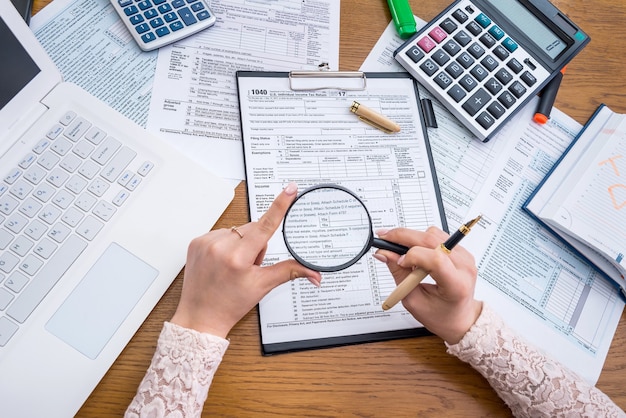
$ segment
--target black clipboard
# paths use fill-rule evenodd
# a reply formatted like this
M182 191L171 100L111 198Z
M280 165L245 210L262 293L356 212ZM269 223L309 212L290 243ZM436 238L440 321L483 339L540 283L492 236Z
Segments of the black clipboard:
M443 230L448 231L446 219L427 133L427 124L424 119L422 103L420 100L417 86L411 76L405 73L374 73L319 71L311 72L296 71L292 72L272 72L240 71L236 73L242 132L242 140L244 151L244 158L248 204L251 214L254 204L250 191L250 172L255 162L249 160L255 158L247 133L248 116L242 106L242 94L252 94L242 87L242 80L247 79L279 78L284 79L288 84L288 90L295 92L313 92L323 90L337 90L341 92L367 92L369 81L379 79L408 79L414 91L418 115L417 119L424 138L426 154L436 196L437 215ZM355 344L421 336L431 334L422 326L418 325L409 328L368 332L358 332L354 334L268 343L263 342L262 310L260 306L259 311L259 325L262 338L261 345L263 355L271 355L281 353L340 346ZM261 82L257 84L259 94L269 94L263 87ZM380 317L386 316L380 307Z

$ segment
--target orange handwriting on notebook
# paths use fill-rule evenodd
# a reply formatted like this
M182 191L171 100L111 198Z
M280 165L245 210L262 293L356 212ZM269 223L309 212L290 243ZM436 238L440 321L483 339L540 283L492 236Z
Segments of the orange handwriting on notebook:
M619 210L626 207L626 185L621 183L615 183L608 187L608 192L611 199L613 205L615 209ZM621 177L618 165L615 161L623 157L622 155L617 155L600 162L599 165L610 164L613 171L616 177Z

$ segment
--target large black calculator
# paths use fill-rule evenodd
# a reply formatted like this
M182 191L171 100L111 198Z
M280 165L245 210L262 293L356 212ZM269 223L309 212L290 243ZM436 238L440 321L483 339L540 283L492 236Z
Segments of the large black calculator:
M553 5L545 0L457 0L394 52L395 58L412 76L438 99L481 141L486 142L525 104L543 88L590 40L588 36Z

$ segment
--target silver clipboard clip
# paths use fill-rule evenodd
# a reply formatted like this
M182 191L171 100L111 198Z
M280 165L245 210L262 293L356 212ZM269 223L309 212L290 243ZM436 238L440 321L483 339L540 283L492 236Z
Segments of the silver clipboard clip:
M296 91L331 89L349 91L361 91L366 89L367 82L365 73L361 72L335 71L289 71L289 86L291 90ZM329 84L327 80L332 80L337 81L341 81L341 85L334 86Z

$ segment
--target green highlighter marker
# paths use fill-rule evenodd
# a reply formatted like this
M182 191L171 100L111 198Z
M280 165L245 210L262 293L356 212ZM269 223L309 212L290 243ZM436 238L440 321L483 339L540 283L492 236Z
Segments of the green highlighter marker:
M387 0L394 23L399 36L404 39L416 34L416 24L413 13L410 7L408 0Z

